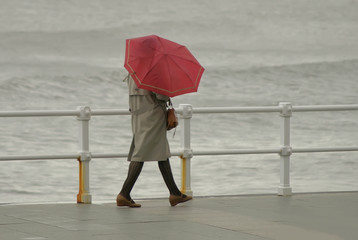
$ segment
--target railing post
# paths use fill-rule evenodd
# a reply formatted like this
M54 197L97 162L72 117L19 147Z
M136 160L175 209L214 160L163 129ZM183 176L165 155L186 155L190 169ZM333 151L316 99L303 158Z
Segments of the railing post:
M280 164L280 184L278 190L278 195L283 196L288 196L292 195L292 189L290 185L290 156L292 153L292 149L290 145L290 119L292 115L292 104L289 102L282 102L278 104L281 108L280 117L282 118L281 127L281 141Z
M77 160L79 161L79 192L77 196L77 203L82 203L91 204L92 200L92 197L90 193L89 174L89 166L91 158L91 154L89 151L89 121L91 118L91 111L90 107L86 106L80 106L76 109L80 111L78 116L76 117L79 122L79 146L80 150L79 151Z
M181 162L182 172L182 184L181 191L185 194L190 196L194 195L191 189L191 159L193 155L193 153L191 147L191 142L190 123L192 116L192 105L188 104L180 104L178 109L181 109L181 113L179 116L180 121L180 125L182 129L181 134L181 146L183 150L182 155L180 156L182 160Z

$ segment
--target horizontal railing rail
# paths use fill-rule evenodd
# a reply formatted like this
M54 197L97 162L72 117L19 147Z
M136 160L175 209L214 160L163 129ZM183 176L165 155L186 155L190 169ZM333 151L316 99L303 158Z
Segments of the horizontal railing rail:
M259 106L257 107L196 107L191 110L194 113L202 114L223 113L258 113L277 112L281 112L282 107L278 106ZM0 111L0 117L43 117L66 116L78 116L81 112L80 108L76 110L30 110L8 111ZM319 105L297 106L292 106L292 112L301 112L324 111L351 111L358 110L358 104L352 104L348 105ZM91 109L91 115L94 116L117 115L130 115L129 110L125 109ZM184 111L177 107L176 111L179 115Z
M282 149L278 147L276 148L256 149L240 149L208 150L193 150L193 156L203 156L226 155L239 155L262 154L280 154ZM20 155L0 156L0 161L8 161L31 160L56 160L77 159L79 155L74 153L73 154L39 155ZM336 147L332 146L330 147L298 148L292 147L292 153L313 153L336 152L345 152L358 151L358 147ZM120 158L127 158L129 153L91 153L91 159ZM180 157L182 155L182 151L171 151L171 155Z
M66 116L78 116L81 114L81 110L25 110L21 111L0 111L0 117L53 117L57 116L57 117L61 116L65 117ZM121 109L94 109L92 110L91 111L91 115L94 116L119 115L130 115L130 114L129 110Z
M294 148L290 146L290 119L293 112L337 111L354 111L358 110L358 104L342 105L327 105L293 106L288 102L283 102L276 106L234 107L198 107L194 108L188 104L180 104L176 111L179 116L181 129L181 150L177 151L172 151L172 156L180 156L182 160L182 191L188 194L192 194L191 185L191 159L193 156L216 155L259 154L279 154L280 158L280 184L278 188L278 195L288 196L292 194L292 190L290 184L290 155L294 153L335 152L341 152L358 151L358 146L342 146L299 148L301 147ZM272 148L229 149L207 150L192 150L191 143L190 122L193 114L246 113L276 113L281 117L281 142L280 146ZM0 161L40 160L76 159L80 162L79 173L79 180L80 184L77 199L78 203L91 203L91 198L89 182L89 164L91 159L98 158L123 158L127 157L127 153L93 153L89 151L89 121L92 116L106 116L131 115L128 109L91 109L87 106L81 106L74 110L32 110L10 111L0 111L0 118L15 117L76 117L79 122L79 152L75 153L51 155L24 155L0 156Z

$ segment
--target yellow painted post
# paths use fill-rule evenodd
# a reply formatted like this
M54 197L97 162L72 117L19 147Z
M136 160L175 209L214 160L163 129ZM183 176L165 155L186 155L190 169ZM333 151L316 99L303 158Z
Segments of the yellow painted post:
M77 195L77 203L83 203L82 196L82 195L84 191L83 173L83 169L82 167L83 165L81 161L81 157L79 156L77 159L79 163L79 193Z
M182 182L180 183L182 183L181 187L181 191L182 193L186 193L186 158L185 158L181 155L180 157L182 161L182 173L181 178Z
M180 110L180 115L179 115L181 130L181 146L183 150L183 154L180 156L182 160L181 162L182 170L182 193L183 193L190 196L194 195L191 189L191 159L193 155L193 153L191 147L191 142L190 123L192 116L192 106L189 104L180 104L179 108Z
M82 161L81 158L83 157L79 156L77 159L79 162L79 191L77 195L77 203L85 203L90 204L92 199L91 200L91 195L89 191L89 183L88 178L89 180L88 171L88 161Z
M89 165L91 158L91 154L89 151L89 121L91 117L91 111L89 107L85 106L76 108L80 111L78 116L76 117L79 122L79 144L80 150L79 155L77 159L79 162L79 192L77 196L77 203L82 203L91 204L92 198L90 193L89 176Z

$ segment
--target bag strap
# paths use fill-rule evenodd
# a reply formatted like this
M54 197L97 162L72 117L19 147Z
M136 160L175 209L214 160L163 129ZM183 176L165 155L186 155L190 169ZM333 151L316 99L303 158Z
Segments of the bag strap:
M169 98L167 102L167 108L169 109L173 109L174 110L174 114L175 114L175 110L172 103L171 99ZM177 125L174 129L173 137L173 139L176 133Z
M169 110L170 109L174 108L172 102L170 98L169 98L167 102L167 106Z

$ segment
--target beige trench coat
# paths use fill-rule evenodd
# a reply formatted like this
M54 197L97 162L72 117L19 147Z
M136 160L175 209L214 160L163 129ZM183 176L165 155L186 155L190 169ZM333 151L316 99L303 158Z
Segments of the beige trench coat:
M157 94L150 91L138 88L133 79L129 76L128 80L129 92L129 103L131 114L131 119L133 138L128 157L128 161L136 161L140 162L149 161L163 161L168 159L171 155L169 145L167 138L166 121L166 108L165 108L168 97L163 95Z

